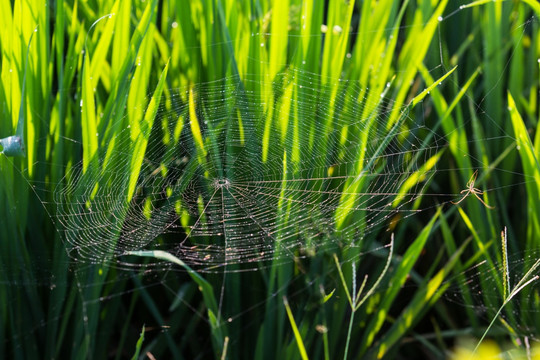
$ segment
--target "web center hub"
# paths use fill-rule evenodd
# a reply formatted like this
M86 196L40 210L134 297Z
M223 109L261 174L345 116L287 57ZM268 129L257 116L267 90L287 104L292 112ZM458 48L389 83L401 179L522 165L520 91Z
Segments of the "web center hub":
M225 178L219 178L214 180L213 184L215 188L219 189L223 188L227 189L230 185L231 184L229 179Z

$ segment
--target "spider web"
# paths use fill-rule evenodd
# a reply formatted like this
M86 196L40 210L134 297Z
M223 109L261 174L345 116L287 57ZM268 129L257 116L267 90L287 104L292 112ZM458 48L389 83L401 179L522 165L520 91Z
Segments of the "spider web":
M507 255L506 263L500 261L486 260L480 261L453 276L447 281L449 288L444 295L449 304L454 304L464 308L478 319L477 323L471 325L476 326L483 322L489 323L494 319L494 328L488 335L499 332L511 334L513 339L519 345L528 340L540 341L535 323L539 313L537 292L539 288L537 264L539 257L539 251L530 251L526 253L520 252Z
M421 211L410 206L421 196L438 197L442 203L456 198L455 194L425 194L424 186L437 170L433 168L423 172L414 183L410 183L425 161L438 152L445 143L423 125L416 124L408 115L409 107L404 107L394 125L388 129L389 115L393 109L392 101L377 95L377 103L370 103L369 90L360 88L357 82L325 78L292 68L278 75L284 93L270 96L277 82L268 78L257 79L249 74L242 79L234 76L184 89L172 89L161 101L153 133L140 135L149 138L133 197L126 201L130 181L129 164L133 152L131 125L124 126L112 140L117 148L130 150L108 153L105 148L98 158L99 166L85 170L82 163L75 165L53 195L57 210L55 217L68 243L70 256L77 260L98 263L110 258L120 266L139 266L128 255L134 251L161 250L172 254L199 271L208 271L234 264L242 264L243 269L258 267L269 261L285 262L320 251L345 246L358 246L366 234L388 226L388 220L397 214L406 217ZM328 123L328 113L331 109L324 99L335 88L339 88L334 105L337 109ZM305 90L302 103L290 90L295 86ZM433 142L426 145L422 139L432 134ZM258 93L247 89L260 85L263 90ZM399 191L408 179L407 191ZM260 101L272 97L275 103Z
M327 78L293 67L286 67L276 77L261 77L255 74L235 75L182 88L165 89L152 127L134 129L132 124L141 123L152 94L139 106L128 105L123 116L112 126L116 131L95 134L102 144L91 167L81 161L66 169L66 174L51 195L52 202L40 198L65 243L71 264L78 264L78 274L95 264L120 270L119 278L129 277L127 269L146 270L146 284L136 284L136 290L121 288L106 295L85 293L83 301L87 306L142 289L163 286L176 296L178 291L169 284L168 271L177 267L156 259L143 261L133 253L160 250L173 255L198 272L228 274L262 269L339 251L345 263L385 247L363 241L368 238L388 238L398 221L460 200L464 194L433 190L429 185L435 176L446 177L454 170L430 164L430 160L443 155L448 146L448 137L439 129L426 127L422 105L396 107L391 96L392 84L377 94L351 80ZM474 302L461 301L458 294L465 285L480 290L478 275L493 272L494 285L499 266L480 263L454 279L447 298L476 311L496 309L497 301L488 302L484 297L501 299L498 292L490 293L484 283ZM220 301L221 321L235 321L251 310L227 311ZM485 166L465 148L462 155L471 158L474 169ZM102 286L77 279L81 291ZM298 294L304 294L316 281L311 280L299 285ZM140 170L132 172L134 154L142 156ZM509 260L516 271L521 270L522 256ZM148 142L145 149L136 154L136 145L141 139ZM469 145L498 140L494 138L470 140ZM272 295L251 306L262 306L270 301ZM44 275L43 285L55 284ZM65 141L81 146L78 141L66 137ZM327 98L335 92L335 102L330 104ZM296 283L300 277L293 277L287 285ZM229 290L223 278L222 293ZM505 131L500 137L512 138Z

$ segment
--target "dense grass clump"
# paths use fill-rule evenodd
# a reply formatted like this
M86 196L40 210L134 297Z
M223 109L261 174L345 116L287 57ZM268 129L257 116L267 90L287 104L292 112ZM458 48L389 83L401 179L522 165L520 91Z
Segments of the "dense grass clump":
M297 1L74 1L52 2L0 0L1 115L0 139L0 358L267 358L440 358L504 353L509 356L533 356L539 337L540 147L538 99L540 50L539 5L535 0L509 1Z

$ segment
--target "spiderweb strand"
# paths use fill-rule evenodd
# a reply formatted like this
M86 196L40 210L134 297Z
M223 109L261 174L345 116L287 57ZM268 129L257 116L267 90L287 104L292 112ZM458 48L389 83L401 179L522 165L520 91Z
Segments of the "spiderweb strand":
M338 79L323 86L320 76L300 71L290 70L278 77L283 93L274 92L275 79L263 79L258 92L253 90L262 80L248 75L241 81L234 77L197 85L191 89L170 90L161 102L156 124L149 138L134 197L126 201L132 145L130 122L124 117L123 129L111 139L119 150L101 154L98 167L84 172L81 164L74 166L54 195L58 211L56 216L68 242L70 255L81 261L97 262L112 261L122 267L139 266L135 259L124 255L130 251L159 249L169 252L200 271L209 271L232 264L242 264L247 270L269 261L290 261L296 257L340 246L356 246L368 233L382 228L397 212L403 218L422 210L410 206L424 191L423 186L436 170L427 171L395 201L402 185L445 143L435 135L431 144L423 143L418 134L430 131L409 118L405 108L393 129L387 129L388 119L393 103L383 97L376 104L368 101L369 90L360 88L357 83ZM337 85L339 92L333 105L325 101L329 91Z

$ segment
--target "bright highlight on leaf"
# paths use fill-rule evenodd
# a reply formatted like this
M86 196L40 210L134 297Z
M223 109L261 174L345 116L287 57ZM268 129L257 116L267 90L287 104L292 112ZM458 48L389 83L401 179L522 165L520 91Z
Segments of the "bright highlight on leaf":
M433 89L434 88L438 86L450 75L457 69L457 65L456 65L444 75L429 86L425 89L418 95L412 99L411 103L413 107L416 105L426 97Z

